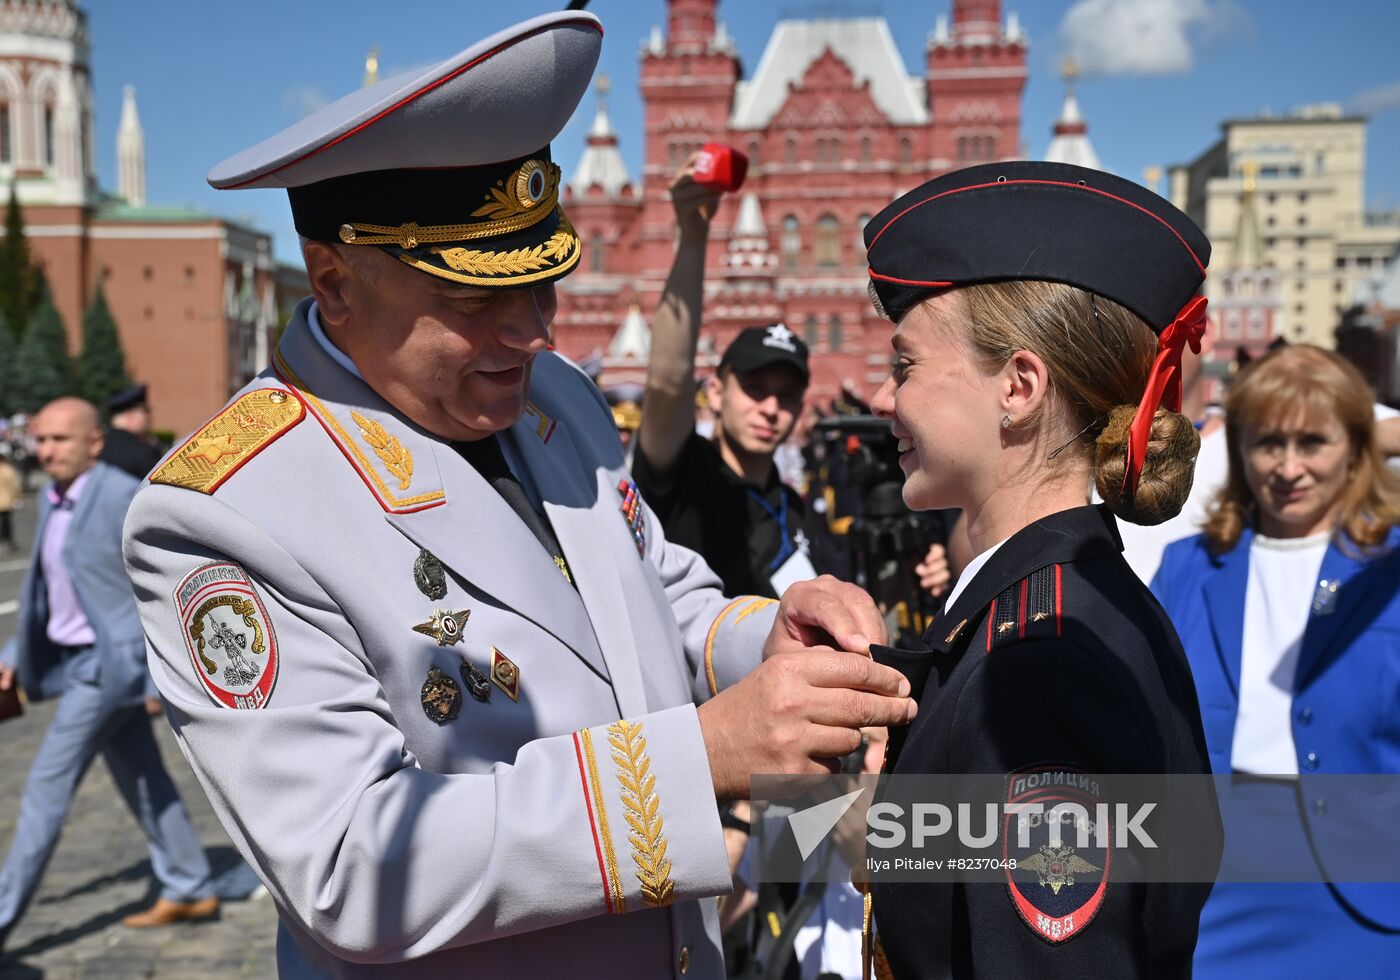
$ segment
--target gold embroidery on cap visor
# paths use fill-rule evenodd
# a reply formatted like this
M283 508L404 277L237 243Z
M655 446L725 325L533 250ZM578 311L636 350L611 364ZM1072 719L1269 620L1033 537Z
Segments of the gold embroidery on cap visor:
M531 159L500 181L486 195L485 202L471 213L472 217L488 219L472 223L422 226L412 222L394 226L347 222L339 230L339 238L348 245L397 246L406 252L396 256L406 264L437 277L474 286L524 285L565 275L581 258L581 240L557 203L561 172L556 165ZM475 249L451 244L429 250L438 261L408 253L424 245L478 241L516 234L545 220L553 213L559 218L555 232L545 241L509 250Z

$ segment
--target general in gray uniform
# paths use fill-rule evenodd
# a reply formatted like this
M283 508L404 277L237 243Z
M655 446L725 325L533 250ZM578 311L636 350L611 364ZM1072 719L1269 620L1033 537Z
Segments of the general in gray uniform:
M912 709L902 677L855 654L882 637L875 607L851 587L821 580L783 599L727 598L697 555L669 544L629 477L607 407L586 376L546 348L556 280L578 264L582 243L557 204L561 178L547 147L587 89L602 34L591 15L566 13L536 19L490 38L431 69L363 90L214 169L215 187L288 187L313 289L283 333L273 364L158 467L131 507L125 549L149 642L150 666L181 744L234 842L266 883L280 910L279 964L283 976L718 976L722 971L713 901L731 885L715 800L744 795L751 771L821 771L859 742L858 726L904 720Z

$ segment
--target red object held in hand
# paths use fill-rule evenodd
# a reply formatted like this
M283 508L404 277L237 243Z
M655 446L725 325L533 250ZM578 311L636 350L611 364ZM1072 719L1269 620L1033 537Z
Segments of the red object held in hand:
M693 177L696 183L714 187L723 191L736 191L743 183L747 172L748 162L746 155L733 147L718 143L708 143L702 147L695 159Z

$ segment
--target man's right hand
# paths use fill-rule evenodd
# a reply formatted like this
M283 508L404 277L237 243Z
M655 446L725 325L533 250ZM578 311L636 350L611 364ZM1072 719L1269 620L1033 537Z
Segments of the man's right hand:
M901 673L861 655L823 646L773 655L745 677L698 708L717 800L747 799L752 774L820 774L838 771L839 759L861 746L861 727L884 727L907 724L915 716L917 705L908 696L911 685Z
M0 691L8 691L14 686L16 675L15 669L0 664Z

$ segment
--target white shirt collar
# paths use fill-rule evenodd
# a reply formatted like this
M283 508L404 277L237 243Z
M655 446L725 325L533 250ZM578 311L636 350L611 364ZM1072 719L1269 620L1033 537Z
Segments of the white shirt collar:
M997 551L1010 538L1006 538L992 546L971 560L960 575L953 589L944 604L944 611L951 610L955 602L970 584L979 572Z
M319 320L319 316L317 304L313 302L308 310L307 319L309 327L313 337L322 350L338 364L358 379L364 381L363 376L349 356L343 352L331 342L324 332Z

